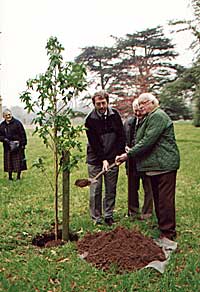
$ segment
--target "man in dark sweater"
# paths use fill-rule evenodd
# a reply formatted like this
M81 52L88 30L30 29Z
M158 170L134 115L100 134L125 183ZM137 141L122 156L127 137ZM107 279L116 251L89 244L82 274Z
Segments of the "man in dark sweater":
M88 115L85 122L87 138L88 138L87 153L87 160L89 177L94 177L102 170L106 171L104 175L105 195L103 199L103 206L105 223L111 226L114 222L113 217L113 212L115 205L116 189L118 177L119 167L116 165L108 171L109 165L111 165L115 160L116 155L123 153L125 148L125 137L121 117L117 111L109 106L109 97L108 93L104 91L100 91L95 93L92 98L94 108ZM92 219L98 224L102 224L102 177L100 177L95 184L90 185L90 214Z

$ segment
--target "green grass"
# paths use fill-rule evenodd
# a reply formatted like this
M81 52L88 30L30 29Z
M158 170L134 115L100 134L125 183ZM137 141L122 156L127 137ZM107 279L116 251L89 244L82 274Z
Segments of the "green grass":
M199 245L200 197L200 129L194 127L189 123L176 123L175 127L177 140L181 154L181 167L178 173L176 199L178 243L178 250L172 256L164 274L160 274L154 270L147 269L121 275L116 274L112 270L108 273L97 270L78 256L75 242L69 242L63 246L52 248L40 249L33 246L32 241L33 237L50 229L54 220L53 194L49 185L42 175L37 169L31 168L33 161L39 156L46 156L49 175L52 171L52 158L49 151L45 148L39 138L31 135L32 131L28 130L28 146L26 151L29 171L23 172L23 180L11 182L7 180L7 174L3 173L2 162L0 166L0 182L1 186L0 199L0 291L18 292L47 291L65 292L72 291L108 292L113 291L125 292L140 291L164 292L175 291L199 291L200 283ZM88 177L86 163L83 161L79 163L79 168L74 170L71 175L70 224L71 231L79 234L81 239L88 231L95 232L99 230L109 230L113 227L102 226L98 227L93 225L89 217L88 206L88 188L78 188L73 185L76 179ZM131 223L125 215L127 211L127 187L124 166L121 166L119 179L115 213L116 225L122 225L128 228L137 227L144 235L156 237L159 231L155 228L156 220L155 216L151 221ZM60 193L59 216L61 221L61 197ZM2 145L0 146L0 153L2 158ZM84 146L86 140L83 135ZM143 195L141 190L141 203Z

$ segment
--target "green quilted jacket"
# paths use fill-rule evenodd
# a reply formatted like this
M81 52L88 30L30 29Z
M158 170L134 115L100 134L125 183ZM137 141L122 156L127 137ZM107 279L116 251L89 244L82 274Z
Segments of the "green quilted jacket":
M136 139L136 143L134 147L132 147L128 153L128 157L133 157L136 159L137 171L170 171L177 170L180 165L180 157L178 148L176 142L174 131L173 123L169 116L165 112L159 108L157 108L147 115L141 122L137 130Z

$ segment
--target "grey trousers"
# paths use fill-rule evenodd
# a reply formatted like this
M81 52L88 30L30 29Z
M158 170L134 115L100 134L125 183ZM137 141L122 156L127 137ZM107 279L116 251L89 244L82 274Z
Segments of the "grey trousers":
M119 166L114 166L114 167L98 179L96 183L90 185L90 196L89 205L91 219L98 220L102 217L102 208L104 212L104 218L109 218L113 216L113 211L115 206L116 190L119 170ZM96 176L102 169L102 166L98 165L92 165L88 164L88 169L89 177L92 178ZM102 201L102 195L103 187L102 189L103 181L104 179L104 188L105 194L104 193L103 203ZM102 207L102 202L103 204L103 208Z

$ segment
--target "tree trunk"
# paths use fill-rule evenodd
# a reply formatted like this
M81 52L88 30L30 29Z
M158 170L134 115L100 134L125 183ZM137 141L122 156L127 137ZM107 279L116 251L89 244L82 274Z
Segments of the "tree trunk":
M58 157L57 140L57 127L55 124L54 129L54 142L55 140L54 149L54 182L55 192L54 197L55 215L55 240L58 240L58 176L59 172L58 167Z
M68 241L69 239L69 200L70 186L69 188L70 182L70 173L67 167L65 166L69 165L70 158L69 153L70 152L64 151L63 152L63 199L62 222L62 240L64 241Z
M55 162L54 160L55 166L54 173L55 183L54 181L55 189L54 199L55 215L55 240L58 240L58 168L57 153L55 155Z

